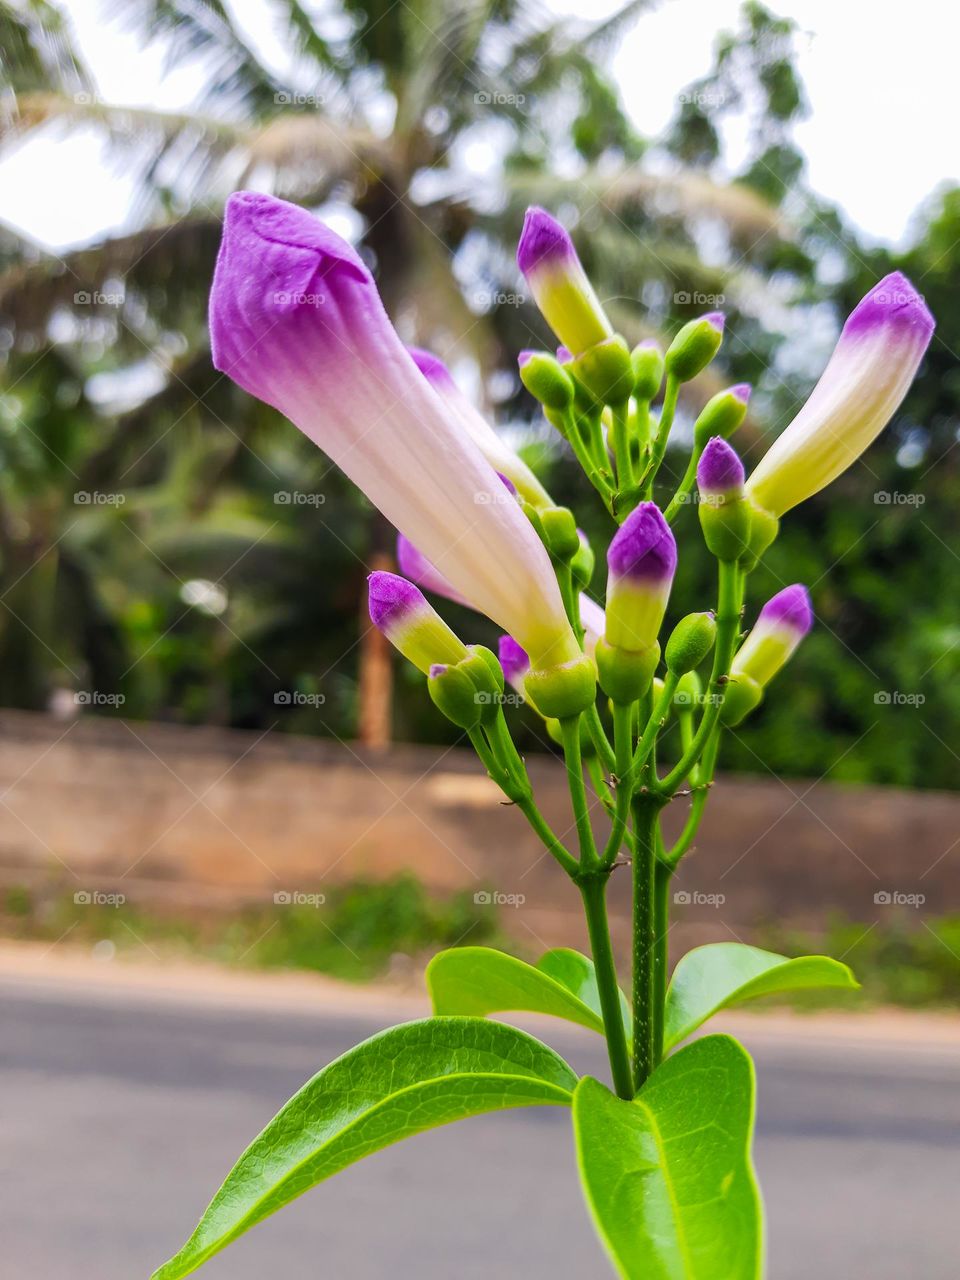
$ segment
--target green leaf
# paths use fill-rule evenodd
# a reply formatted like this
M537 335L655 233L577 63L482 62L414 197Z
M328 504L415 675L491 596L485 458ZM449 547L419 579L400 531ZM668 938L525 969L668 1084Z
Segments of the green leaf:
M435 1012L439 1014L466 1014L481 1016L497 1012L532 1012L557 1016L603 1034L603 1022L594 966L590 959L571 949L557 949L546 952L535 966L500 951L482 947L462 947L439 952L427 967L426 980ZM628 1034L630 1030L630 1006L621 992L621 1002Z
M239 1159L180 1252L155 1272L152 1280L174 1280L187 1275L251 1227L321 1181L350 1164L407 1136L481 1112L531 1105L569 1105L577 1078L567 1064L548 1047L516 1028L475 1018L430 1018L392 1028L360 1044L324 1068L287 1102Z
M666 997L664 1047L666 1052L684 1039L720 1009L769 994L821 987L853 990L860 987L848 966L825 956L809 956L793 959L740 943L719 943L702 946L687 953L677 964Z
M754 1114L754 1076L752 1063L744 1048L728 1036L710 1036L699 1040L666 1060L652 1075L632 1102L623 1102L593 1078L582 1079L574 1095L573 1120L582 1185L597 1230L621 1276L629 1280L755 1280L761 1275L763 1247L762 1207L750 1156Z

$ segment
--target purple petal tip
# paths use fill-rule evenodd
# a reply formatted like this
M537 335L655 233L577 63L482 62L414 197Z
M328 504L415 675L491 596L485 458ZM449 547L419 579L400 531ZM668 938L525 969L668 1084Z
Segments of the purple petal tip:
M731 388L731 394L741 401L744 404L748 404L752 393L752 388L750 384L738 384Z
M526 674L530 666L529 658L527 653L514 638L508 635L502 635L499 640L498 647L498 657L506 679L512 683L522 679Z
M403 621L420 608L430 608L417 586L398 575L383 571L377 571L368 576L369 612L372 622L381 630L387 630Z
M720 332L723 332L725 323L725 317L724 313L718 311L705 314L701 319L710 323L716 329Z
M441 359L431 352L425 349L416 347L408 347L407 349L417 367L431 383L437 386L448 386L453 383L453 379L447 367Z
M758 620L768 624L783 625L792 629L801 637L805 636L811 629L814 619L811 601L807 588L801 584L794 584L784 589L768 601L762 609Z
M924 346L928 343L935 327L935 321L919 291L905 275L897 270L883 278L865 296L849 316L843 330L844 337L858 336L885 327L898 334L908 335L923 342Z
M576 253L569 235L562 225L544 209L535 206L527 209L517 252L517 262L521 272L526 276L539 267L563 260L576 259Z
M698 463L697 472L697 483L701 493L708 495L723 495L730 494L742 489L745 479L745 471L739 455L724 438L717 436L709 440Z
M676 568L677 552L674 537L670 528L656 504L652 502L642 502L630 515L615 535L610 545L607 558L610 572L617 577L626 577L659 583L671 581Z
M429 669L429 678L434 679L440 677L448 670L448 664L432 664Z

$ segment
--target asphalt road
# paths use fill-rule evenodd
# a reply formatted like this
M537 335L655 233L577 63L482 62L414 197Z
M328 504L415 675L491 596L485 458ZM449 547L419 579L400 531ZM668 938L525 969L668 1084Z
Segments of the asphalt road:
M1 982L0 1276L5 1280L141 1280L179 1245L241 1148L294 1090L322 1064L380 1026L371 1016L312 1015L167 1003L64 989L26 990ZM759 1034L753 1045L760 1081L757 1159L768 1206L769 1280L956 1280L960 1250L960 1055L921 1044L841 1046ZM208 1263L201 1273L208 1280L600 1280L610 1275L579 1199L566 1112L539 1108L477 1118L396 1145L316 1188ZM552 1042L581 1069L603 1072L600 1043L558 1028Z

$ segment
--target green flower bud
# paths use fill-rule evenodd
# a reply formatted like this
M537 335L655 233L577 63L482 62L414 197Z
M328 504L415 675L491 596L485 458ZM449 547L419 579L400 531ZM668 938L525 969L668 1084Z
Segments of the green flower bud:
M582 531L578 531L579 548L570 563L575 586L581 591L586 589L592 580L595 567L595 556L586 537Z
M569 364L578 379L601 404L620 405L626 403L633 389L634 375L630 353L624 338L616 335L591 346Z
M540 510L539 515L545 543L549 551L554 558L563 562L570 561L581 550L581 543L574 516L569 509L561 507L547 507Z
M673 698L673 707L679 711L691 711L695 709L701 704L703 697L703 688L701 680L696 671L689 670L679 680Z
M724 685L724 699L720 715L721 722L728 727L734 727L741 723L745 717L759 705L763 698L763 690L756 680L741 674L730 677Z
M712 648L716 637L716 622L711 612L689 614L677 624L666 645L665 659L668 670L675 675L681 676L699 666Z
M663 354L658 344L652 340L645 340L635 347L631 355L634 377L634 394L638 401L651 402L659 390L663 376L665 363Z
M779 520L769 512L761 508L747 497L746 502L751 516L748 542L739 559L741 567L748 572L754 568L762 555L776 539L779 531Z
M483 719L487 704L481 701L482 697L470 675L459 665L434 664L429 671L428 688L431 699L444 716L460 728L469 731L478 727Z
M666 372L682 382L689 381L710 364L719 349L722 340L724 321L722 313L714 312L689 322L682 327L668 348L665 357Z
M494 701L503 693L505 685L503 670L497 656L489 649L480 645L469 645L468 650L469 656L457 665L470 676L479 692L491 694L490 701Z
M612 646L602 637L597 644L595 655L601 688L615 704L628 705L637 701L649 691L660 658L660 647L658 641L640 650L629 650Z
M749 503L742 498L725 500L720 499L702 500L698 508L698 512L706 544L711 553L719 560L725 562L736 562L749 551L751 526L751 511Z
M519 372L521 380L527 389L545 408L560 412L567 410L573 402L575 390L573 380L554 356L546 352L532 351L522 351L519 357Z
M594 702L596 695L596 669L592 660L584 654L570 661L549 668L531 669L525 678L524 685L527 694L545 718L565 719L576 715L585 710Z
M715 395L709 400L700 413L694 425L694 438L695 446L699 451L704 448L711 437L716 436L727 439L740 427L746 415L751 389L748 384L740 384Z

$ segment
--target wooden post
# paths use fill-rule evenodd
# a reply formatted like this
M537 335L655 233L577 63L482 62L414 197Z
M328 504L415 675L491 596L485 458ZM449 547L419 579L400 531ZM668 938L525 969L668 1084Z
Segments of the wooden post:
M370 620L364 591L359 620L361 631L358 680L359 692L358 740L363 746L371 750L380 751L387 749L392 741L392 659L390 644ZM371 571L390 571L394 567L391 557L383 552L375 552L371 558Z

